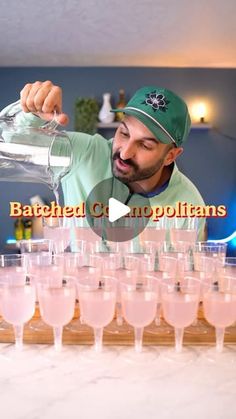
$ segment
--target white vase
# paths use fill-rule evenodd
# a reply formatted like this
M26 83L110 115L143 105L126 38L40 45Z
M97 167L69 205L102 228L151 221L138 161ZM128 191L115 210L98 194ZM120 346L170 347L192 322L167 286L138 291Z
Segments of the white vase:
M106 123L110 123L114 121L115 115L113 112L110 112L112 108L111 105L110 101L111 95L110 93L104 93L103 96L103 103L98 115L100 122Z

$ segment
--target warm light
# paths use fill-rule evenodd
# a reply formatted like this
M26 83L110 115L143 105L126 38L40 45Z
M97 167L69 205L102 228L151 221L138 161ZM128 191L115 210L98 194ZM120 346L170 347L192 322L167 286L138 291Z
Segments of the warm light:
M206 118L207 110L205 103L201 102L200 102L193 105L191 115L192 113L192 118L197 122L199 122L204 123Z

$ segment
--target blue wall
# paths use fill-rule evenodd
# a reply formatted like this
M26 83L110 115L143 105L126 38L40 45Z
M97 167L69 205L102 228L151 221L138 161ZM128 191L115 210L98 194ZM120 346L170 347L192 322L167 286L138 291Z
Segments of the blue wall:
M181 170L192 179L201 192L207 204L225 204L228 208L228 217L223 219L209 219L209 238L219 238L227 236L236 229L236 176L235 161L236 141L229 136L236 137L236 120L235 116L236 106L236 69L140 68L129 67L113 68L102 67L62 68L27 68L0 68L0 108L18 99L20 91L25 83L37 80L51 80L62 87L64 92L64 111L70 115L71 119L68 129L73 129L74 102L78 96L94 96L101 102L102 94L107 91L112 93L113 104L117 101L119 88L124 88L128 99L136 89L144 85L153 84L170 88L187 100L192 97L204 97L214 105L211 123L219 130L202 131L198 130L191 131L184 153L178 160L178 164ZM4 247L5 239L13 234L13 221L9 217L9 201L19 201L27 204L30 196L38 194L49 201L54 197L45 185L0 182L0 249ZM227 134L229 138L218 132Z

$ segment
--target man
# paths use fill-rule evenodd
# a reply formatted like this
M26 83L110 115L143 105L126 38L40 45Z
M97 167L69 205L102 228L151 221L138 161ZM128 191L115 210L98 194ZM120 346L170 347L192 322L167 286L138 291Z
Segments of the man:
M90 192L97 184L105 179L113 178L111 194L124 203L131 205L137 198L148 197L151 206L175 206L177 201L198 206L204 205L201 195L191 181L178 170L175 161L183 152L182 144L186 141L190 128L190 119L187 107L184 101L171 91L152 86L139 89L130 100L123 110L124 118L115 134L114 139L108 141L98 134L91 136L87 134L75 132L68 133L71 140L74 157L73 165L70 173L62 179L62 185L65 204L73 206L87 199ZM21 106L24 113L17 117L26 124L40 126L44 122L52 119L56 109L58 122L64 126L68 121L68 116L62 112L62 90L49 81L37 82L26 85L21 92ZM204 232L205 220L199 219L198 239L204 239ZM182 218L182 224L185 225L186 219Z

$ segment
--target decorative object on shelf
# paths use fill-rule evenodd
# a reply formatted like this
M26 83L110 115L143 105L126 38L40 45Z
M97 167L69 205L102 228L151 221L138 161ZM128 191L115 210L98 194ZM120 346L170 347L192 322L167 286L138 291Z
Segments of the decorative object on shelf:
M200 122L198 123L193 123L191 126L191 130L204 130L202 131L206 130L205 131L212 129L212 125L204 122Z
M16 240L18 241L23 239L24 237L24 226L22 218L17 218L14 224L14 235Z
M24 220L24 239L27 240L31 239L32 237L32 220L28 219Z
M77 131L84 132L90 134L95 134L97 130L97 125L99 109L99 105L96 99L95 98L85 97L80 97L76 100L75 105L75 130Z
M115 117L114 113L111 112L112 107L111 104L110 99L111 101L111 94L109 93L104 93L103 96L103 103L98 115L99 119L100 122L104 123L108 123L108 124L113 122Z
M119 127L120 123L115 121L116 122L108 123L110 124L106 123L98 122L97 127L99 129L107 129L107 130L111 129L115 129Z
M119 99L115 107L116 109L120 109L125 107L126 106L125 93L124 89L120 89L119 92ZM117 112L115 117L116 121L120 121L122 120L124 115L123 112Z

